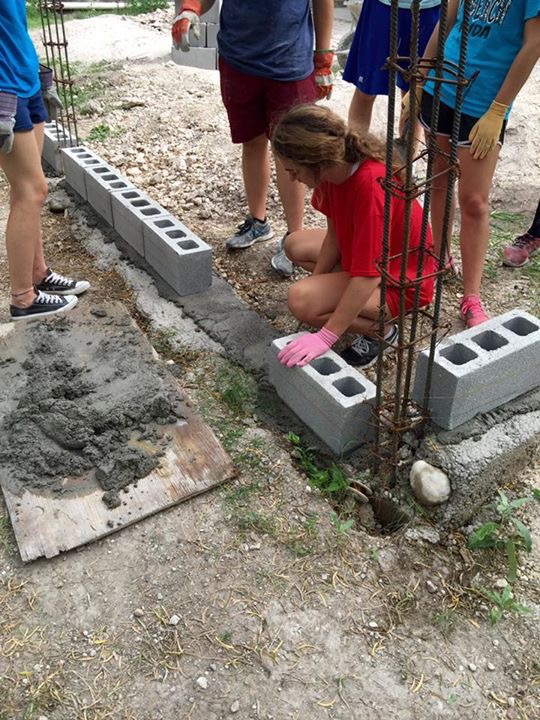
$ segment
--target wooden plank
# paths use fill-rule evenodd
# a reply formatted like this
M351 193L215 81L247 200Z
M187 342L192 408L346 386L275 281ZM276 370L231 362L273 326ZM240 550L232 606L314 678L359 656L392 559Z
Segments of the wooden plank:
M68 478L63 482L67 493L60 495L38 494L34 491L27 491L21 496L17 496L4 486L2 488L22 560L27 562L42 556L49 558L117 531L146 517L173 506L222 483L234 476L235 472L232 462L209 427L197 416L191 416L188 421L163 428L172 438L158 468L146 477L129 486L126 492L119 492L122 503L118 508L108 509L102 499L104 491L92 477Z

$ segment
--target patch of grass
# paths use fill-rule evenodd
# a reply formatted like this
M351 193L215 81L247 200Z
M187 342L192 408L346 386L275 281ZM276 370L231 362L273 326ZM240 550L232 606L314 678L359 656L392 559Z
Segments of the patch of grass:
M432 622L438 629L444 637L447 637L455 626L457 618L456 610L448 609L441 613L435 614L432 618Z
M100 123L92 128L87 136L87 140L90 141L105 142L111 135L111 130L110 126L106 123Z
M325 495L336 498L344 496L345 492L349 486L349 482L343 471L334 463L328 468L319 468L315 461L314 454L311 449L303 447L300 437L291 432L288 436L289 441L294 445L296 453L295 456L308 478L310 485L319 489Z
M247 511L237 516L237 523L240 530L245 532L250 530L257 531L263 534L269 535L273 535L275 531L275 524L273 519L264 515L258 511L248 510Z
M0 518L0 545L4 550L10 554L12 554L15 552L16 546L13 539L13 535L9 520L7 515L2 515Z
M218 373L218 384L220 387L220 397L230 411L237 415L246 415L252 411L255 397L255 384L253 378L239 367L225 367Z
M514 598L511 586L507 585L500 593L494 590L489 590L484 588L480 588L480 593L493 604L489 616L491 624L493 625L500 621L507 613L515 613L519 615L527 614L532 611L525 606L517 602Z
M101 98L103 94L104 80L104 76L113 69L113 65L107 61L101 61L91 64L86 64L78 62L74 62L70 64L70 71L73 82L72 90L75 109L82 115L87 115L92 114L91 101Z

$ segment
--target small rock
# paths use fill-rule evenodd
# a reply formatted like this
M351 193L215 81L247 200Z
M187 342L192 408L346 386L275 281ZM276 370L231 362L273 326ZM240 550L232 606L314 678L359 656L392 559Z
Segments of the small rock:
M408 540L415 541L425 541L434 544L438 544L441 539L440 534L436 529L426 525L422 525L414 528L410 528L405 531L405 536Z
M369 621L368 626L371 628L378 628L378 623L374 621Z
M97 317L102 318L107 316L107 312L103 309L99 308L92 308L90 311L93 316Z
M238 700L235 700L231 705L230 710L233 714L238 712L240 707L240 704Z
M477 670L477 666L473 663L469 663L468 666L468 667L471 672L475 672Z
M138 617L139 618L144 616L144 611L140 608L136 608L133 612L134 617Z
M507 697L507 703L509 707L513 708L515 705L515 698L511 696Z
M180 622L180 618L178 615L174 614L169 618L168 624L174 626L175 626Z
M426 586L429 592L432 593L436 593L438 589L437 587L432 581L428 580L426 582Z
M490 671L494 671L495 669L495 665L490 662L488 662L487 665L487 669Z
M160 593L157 594L157 599L158 601L162 601L163 599L163 595Z
M208 680L205 676L200 676L196 681L197 685L201 688L203 689L207 689L208 685Z
M504 588L508 586L508 581L504 578L499 578L501 579L497 579L494 584L498 588Z
M448 477L444 472L424 461L418 460L412 466L410 474L410 484L413 491L418 500L422 503L429 506L441 504L447 501L450 495L451 489Z

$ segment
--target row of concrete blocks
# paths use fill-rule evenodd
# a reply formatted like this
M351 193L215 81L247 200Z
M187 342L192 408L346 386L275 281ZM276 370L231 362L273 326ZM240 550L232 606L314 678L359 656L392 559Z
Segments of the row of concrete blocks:
M181 296L203 292L210 287L212 280L212 249L165 209L139 190L116 170L92 151L82 146L61 149L65 177L67 182L116 231L137 254L145 259L149 266Z
M433 362L431 390L428 400L428 407L433 421L442 428L452 429L481 413L490 411L540 386L540 320L525 311L517 309L492 319L478 327L463 331L445 340L436 349ZM281 399L337 455L344 455L372 439L372 407L375 403L376 388L362 373L348 365L332 350L303 367L290 369L282 366L277 358L278 352L298 335L278 338L272 343L269 360L270 379ZM429 354L427 350L418 355L413 396L418 404L423 404Z
M69 131L65 129L61 123L55 121L51 121L44 124L44 136L42 156L45 161L58 173L63 173L63 165L61 152L61 148L70 147L76 144Z
M200 36L197 40L193 34L194 33L190 33L190 48L189 52L184 52L173 47L171 49L171 57L174 62L179 65L199 68L202 69L214 70L218 68L217 37L219 26L220 0L216 1L210 10L202 15L200 21ZM180 0L176 0L175 5L177 14L180 4Z

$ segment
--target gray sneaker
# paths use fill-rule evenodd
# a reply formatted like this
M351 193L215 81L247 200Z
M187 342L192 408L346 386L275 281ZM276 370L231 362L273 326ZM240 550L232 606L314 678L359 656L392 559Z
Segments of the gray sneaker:
M235 250L247 248L258 242L271 239L273 236L273 232L269 223L260 221L248 215L243 223L239 225L236 234L226 241L226 248Z
M284 249L284 243L288 233L286 233L281 239L278 252L271 258L271 265L279 274L285 277L290 277L294 271L294 265L290 259L287 256Z

